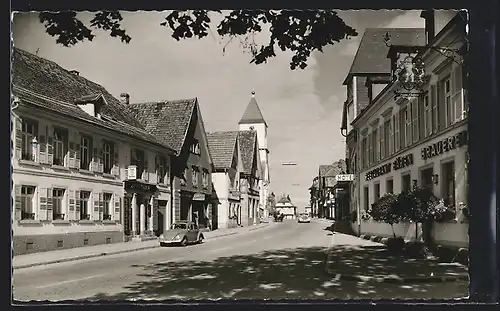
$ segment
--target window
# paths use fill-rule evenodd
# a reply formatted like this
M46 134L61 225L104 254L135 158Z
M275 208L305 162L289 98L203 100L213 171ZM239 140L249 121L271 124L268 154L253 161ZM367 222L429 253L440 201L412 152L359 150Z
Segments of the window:
M460 121L466 117L467 107L467 103L463 86L463 74L462 66L455 66L453 76L453 104L455 111L455 115L454 117L456 121Z
M373 132L369 134L368 135L368 166L372 164L373 162Z
M438 109L440 110L440 108L438 108L437 91L437 85L432 85L431 88L431 101L432 127L432 133L436 133L438 130L438 122L439 118Z
M165 179L166 175L168 166L167 165L167 161L165 157L163 156L158 155L156 158L156 169L157 179L157 183L162 184L168 183L168 180Z
M403 192L407 192L411 190L411 174L409 173L407 173L403 175L402 174L401 191Z
M393 179L388 179L386 182L386 193L388 193L392 194L394 191Z
M419 138L419 124L420 120L419 109L419 101L414 99L411 103L411 117L412 139L408 142L413 142L414 143L418 142Z
M92 141L90 137L86 136L82 136L81 138L80 149L80 168L85 170L89 170L89 168L92 156L91 154L92 146Z
M411 109L412 105L410 104L409 109L407 105L404 112L405 124L405 135L404 142L403 146L406 147L410 146L412 142L412 113Z
M369 189L366 185L366 187L364 187L364 197L363 195L364 201L364 207L365 211L369 211L370 204L369 199Z
M406 107L399 111L400 130L400 148L405 148L406 144L406 135L407 125L406 127L407 119L407 109Z
M432 122L433 118L432 113L433 113L431 105L429 101L429 95L425 95L424 98L424 109L425 113L424 118L424 124L425 131L424 133L426 138L432 134Z
M23 119L22 122L21 134L22 144L22 149L21 160L27 160L32 161L36 159L34 159L33 148L32 143L34 138L38 136L38 124L35 120Z
M113 169L114 163L114 147L113 143L105 141L104 143L103 141L103 167L104 173L111 174Z
M198 187L198 168L196 167L192 167L192 186L194 187Z
M432 179L433 173L433 168L432 167L425 169L421 170L421 186L424 187L431 187L432 189L433 183Z
M24 220L34 220L35 218L35 213L33 205L33 200L35 191L35 187L33 186L21 186L21 219Z
M137 178L140 179L145 168L145 152L136 148L132 148L131 151L131 165L133 165L137 166Z
M56 220L63 220L65 219L65 215L63 212L63 205L65 193L66 189L62 189L54 188L53 191L53 196L52 200L53 208L53 219Z
M391 119L389 119L385 121L384 125L384 129L383 133L384 135L383 139L384 143L383 142L384 151L385 152L383 152L385 156L389 156L391 154L391 150L390 146L392 133L391 132Z
M113 209L112 202L112 194L110 193L103 193L103 200L104 204L103 209L103 220L112 220L112 213Z
M363 168L366 168L368 165L368 155L367 142L367 138L365 137L363 137L361 145L362 155L362 163L361 163Z
M399 114L395 114L394 116L393 114L393 124L394 128L393 143L393 153L397 152L400 148L400 130L399 132L400 127L399 118Z
M455 114L454 111L455 110L452 102L452 98L451 81L449 77L445 79L444 78L443 85L444 96L445 114L445 125L446 127L452 124L454 121Z
M184 168L182 177L180 181L181 185L186 185L187 177L187 168Z
M372 152L373 154L372 159L372 163L376 163L378 161L379 157L378 147L379 147L378 131L377 128L374 128L372 134Z
M374 186L374 202L378 200L380 197L380 183L375 183Z
M80 212L80 220L90 220L90 218L89 205L91 192L89 191L81 191L79 196Z
M202 175L202 180L203 188L208 188L209 182L209 172L205 170L203 170ZM238 183L236 180L236 184Z
M451 206L455 206L455 168L454 161L450 161L442 164L442 188L443 194L442 196L446 205Z
M64 166L64 161L67 150L67 130L59 128L54 128L54 144L53 146L54 150L53 163L55 165Z
M199 142L196 140L194 140L190 148L190 151L191 153L199 155L200 153L200 149Z

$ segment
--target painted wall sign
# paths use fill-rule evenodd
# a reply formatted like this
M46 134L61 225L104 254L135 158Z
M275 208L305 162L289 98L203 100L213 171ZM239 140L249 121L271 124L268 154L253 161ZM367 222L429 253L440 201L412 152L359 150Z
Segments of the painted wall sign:
M463 131L444 139L430 145L421 149L421 156L423 160L424 160L440 155L444 153L461 147L467 145L468 135L468 131Z
M201 193L195 193L193 196L193 200L196 201L205 201L205 194Z
M157 190L156 186L149 184L141 183L134 180L130 180L132 181L125 181L124 187L125 191L137 191L152 192L156 192Z
M413 154L409 154L402 156L398 157L391 163L387 163L366 173L366 181L376 178L389 173L393 170L397 170L413 165L414 161Z

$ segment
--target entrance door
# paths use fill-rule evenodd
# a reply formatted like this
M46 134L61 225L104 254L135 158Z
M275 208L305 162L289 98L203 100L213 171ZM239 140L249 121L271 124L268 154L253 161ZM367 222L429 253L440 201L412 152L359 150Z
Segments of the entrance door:
M157 224L157 229L155 233L156 237L162 234L166 228L165 227L165 222L167 215L167 209L166 211L167 201L165 200L158 200L158 205Z

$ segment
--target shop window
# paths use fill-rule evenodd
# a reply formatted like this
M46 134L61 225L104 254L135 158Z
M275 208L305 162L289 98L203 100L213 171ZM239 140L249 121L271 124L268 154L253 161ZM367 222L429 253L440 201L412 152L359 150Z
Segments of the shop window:
M407 174L402 175L401 180L401 191L403 192L407 192L411 190L411 174L409 173L405 173Z
M52 191L52 197L53 215L53 219L56 220L64 220L66 215L64 213L64 205L63 207L65 192L67 191L64 189L54 188Z
M443 190L442 188L443 193L442 197L444 200L446 205L451 206L455 206L455 168L454 161L450 161L442 164L441 175L442 173L442 184Z
M36 187L32 186L21 186L21 219L24 220L34 220L35 218L35 210L33 204L34 195Z
M374 202L378 200L380 197L380 183L375 183L374 186Z
M394 190L394 186L393 179L388 179L386 182L386 193L388 193L392 194Z

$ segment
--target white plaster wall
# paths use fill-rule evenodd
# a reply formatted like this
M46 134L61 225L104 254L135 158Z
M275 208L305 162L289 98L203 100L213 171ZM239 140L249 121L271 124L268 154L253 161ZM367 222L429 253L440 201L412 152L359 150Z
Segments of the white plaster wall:
M458 222L434 223L433 234L435 241L439 244L452 246L459 247L468 248L469 244L468 227L468 223L461 223L459 220Z
M230 183L229 177L226 173L222 172L216 172L211 174L212 178L212 182L215 190L220 201L221 200L226 199L228 198L229 186L229 181Z

